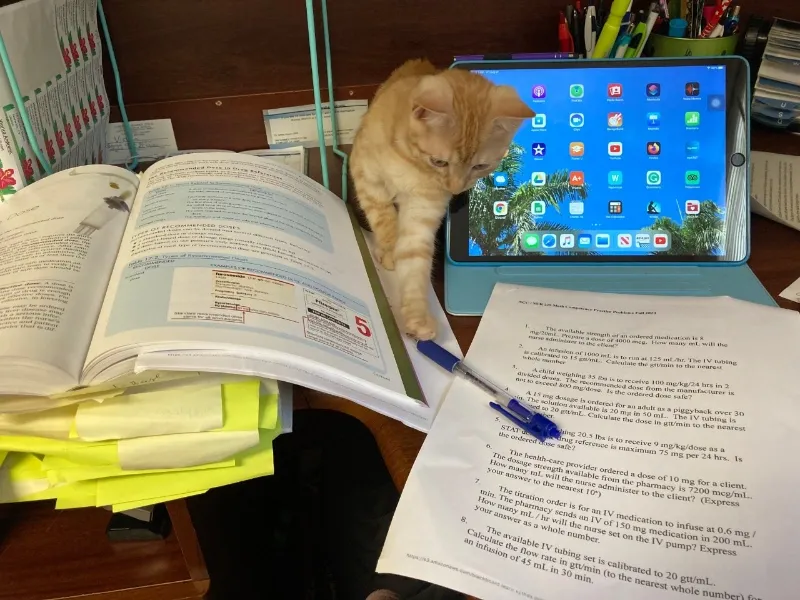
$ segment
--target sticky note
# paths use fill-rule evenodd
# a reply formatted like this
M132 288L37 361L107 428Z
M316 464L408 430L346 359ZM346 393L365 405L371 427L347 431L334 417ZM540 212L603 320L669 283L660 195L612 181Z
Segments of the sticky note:
M98 505L104 506L163 496L180 495L230 484L261 476L274 474L272 443L277 431L259 430L259 444L236 457L236 466L232 467L208 470L150 474L107 478L98 481Z
M0 414L0 434L9 435L29 435L54 439L68 439L77 408L76 404L38 412L6 414Z
M154 392L124 395L106 400L102 403L83 403L79 405L75 419L77 433L79 438L86 441L114 440L150 436L207 431L223 427L222 386L218 385L195 386L189 385Z
M42 463L42 467L46 473L51 485L71 484L76 482L111 477L163 472L177 472L173 469L130 471L123 470L121 466L115 465L81 465L60 457L45 456ZM236 465L235 459L205 464L180 470L196 470L231 467Z
M55 440L31 436L6 436L0 435L0 449L6 451L58 456L64 457L75 462L98 465L113 464L119 464L117 452L117 442L86 442L74 440Z
M169 496L165 496L121 503L112 505L112 512L121 512L155 504L168 502L184 498L202 494L207 492L207 490L203 490L194 492Z
M259 391L261 383L257 380L241 381L222 385L222 408L224 423L221 429L213 431L154 436L120 440L118 446L120 465L125 470L168 469L191 467L210 462L222 461L258 444L259 440L258 432L260 413Z

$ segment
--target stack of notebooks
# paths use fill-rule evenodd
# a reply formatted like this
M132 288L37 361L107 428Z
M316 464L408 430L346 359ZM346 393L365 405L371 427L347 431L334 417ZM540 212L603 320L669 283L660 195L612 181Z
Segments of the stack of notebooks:
M53 395L48 401L55 407L35 412L6 412L0 415L0 502L10 502L55 499L57 509L107 505L117 512L202 493L212 488L274 473L272 443L277 436L292 429L292 386L253 378L182 373L153 373L130 380L128 387L104 386ZM0 410L9 411L20 406L0 402Z
M800 23L776 18L770 31L753 93L752 120L774 128L786 130L792 133L800 133Z

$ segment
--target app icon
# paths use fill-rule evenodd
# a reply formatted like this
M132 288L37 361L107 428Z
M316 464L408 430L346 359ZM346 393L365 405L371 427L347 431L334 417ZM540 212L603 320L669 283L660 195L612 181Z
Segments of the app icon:
M584 248L590 247L592 238L591 239L591 234L579 234L577 239L577 243L579 247Z
M492 174L492 179L494 187L499 188L503 188L507 187L508 183L508 177L507 173L503 172L496 172Z
M651 200L648 203L646 211L647 211L647 214L653 215L657 215L661 213L661 207L659 202Z
M545 214L546 206L545 201L539 200L534 200L531 204L531 213L535 216L540 216Z
M647 248L650 244L650 234L646 233L637 233L635 237L635 244L637 248Z
M584 202L580 200L572 200L569 204L569 214L575 216L579 216L584 214Z
M652 238L654 248L667 248L669 244L669 239L667 234L663 233L655 233Z
M539 247L539 234L535 233L525 233L522 238L522 245L524 250L529 251L536 251Z
M615 128L622 127L623 123L623 116L621 112L612 112L608 114L607 119L608 127Z
M585 181L584 178L584 172L580 171L573 171L569 173L569 184L575 187L583 185Z
M584 97L584 86L581 84L572 84L569 91L570 93L570 97L574 99L579 99Z
M608 85L607 92L608 90L608 96L612 98L618 98L622 96L623 92L623 88L621 84L613 83Z
M688 185L695 186L700 184L700 172L697 170L690 170L685 172L685 184Z
M595 244L597 248L610 248L610 234L596 234L595 240Z
M724 96L720 95L710 95L708 98L708 106L709 110L716 111L725 110L725 100Z
M656 186L661 185L662 179L660 171L647 171L646 175L646 179L647 185Z
M495 216L506 216L508 212L508 203L505 201L496 201L493 205L493 211Z
M532 152L534 157L542 157L546 156L546 145L543 143L534 143L532 146Z
M696 215L700 213L700 202L697 200L687 200L685 203L685 211L687 215Z
M622 201L617 200L613 200L608 202L608 210L609 214L617 215L622 213Z
M696 157L699 155L700 147L700 141L690 141L686 143L685 149L687 157Z
M685 125L688 127L698 127L700 123L700 113L696 111L685 112Z
M656 141L647 142L646 149L648 156L656 156L660 155L661 151L661 146L660 142Z
M532 119L532 128L542 128L546 127L546 115L543 113L537 113Z
M532 94L533 98L540 99L544 99L546 96L546 89L544 85L538 84L532 87Z
M622 171L610 171L608 174L608 186L617 186L622 185L623 181L623 175Z
M647 123L648 127L660 127L660 112L649 112L647 115Z
M633 244L633 235L628 233L621 233L623 234L618 234L617 239L617 247L622 248L631 248Z
M700 86L699 82L689 82L685 84L685 95L690 97L694 97L699 96L700 92Z
M542 247L550 249L556 247L556 242L557 242L555 234L544 234L542 237Z
M583 142L571 142L569 148L569 153L571 157L583 157L585 148Z
M646 86L646 93L647 97L659 97L661 92L661 87L659 83L648 83Z
M532 185L536 187L540 187L545 185L547 177L545 172L533 172L531 177L531 181Z
M609 156L613 156L617 157L622 155L623 151L623 146L621 142L610 142L608 145L608 152Z
M584 123L584 113L571 113L569 117L569 122L572 127L578 128L583 127Z
M575 244L575 239L574 234L569 233L565 234L560 234L560 247L566 249L574 248Z

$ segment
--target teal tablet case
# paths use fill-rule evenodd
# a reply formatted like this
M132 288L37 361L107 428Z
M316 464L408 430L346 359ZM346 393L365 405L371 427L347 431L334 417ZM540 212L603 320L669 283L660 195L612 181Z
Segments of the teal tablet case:
M723 267L655 265L641 266L618 266L610 264L591 266L494 265L456 264L446 258L445 269L445 309L449 314L470 316L482 315L496 282L570 290L636 294L700 296L728 296L765 305L777 305L747 265Z

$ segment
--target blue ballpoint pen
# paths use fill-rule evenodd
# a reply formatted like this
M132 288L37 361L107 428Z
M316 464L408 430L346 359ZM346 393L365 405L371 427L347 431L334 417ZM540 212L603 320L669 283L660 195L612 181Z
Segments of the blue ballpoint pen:
M415 345L420 352L443 368L461 376L486 392L495 400L488 404L491 408L501 413L516 425L540 441L545 442L548 438L559 439L561 434L557 426L545 416L529 409L521 402L484 378L468 367L457 357L434 342L418 340Z

